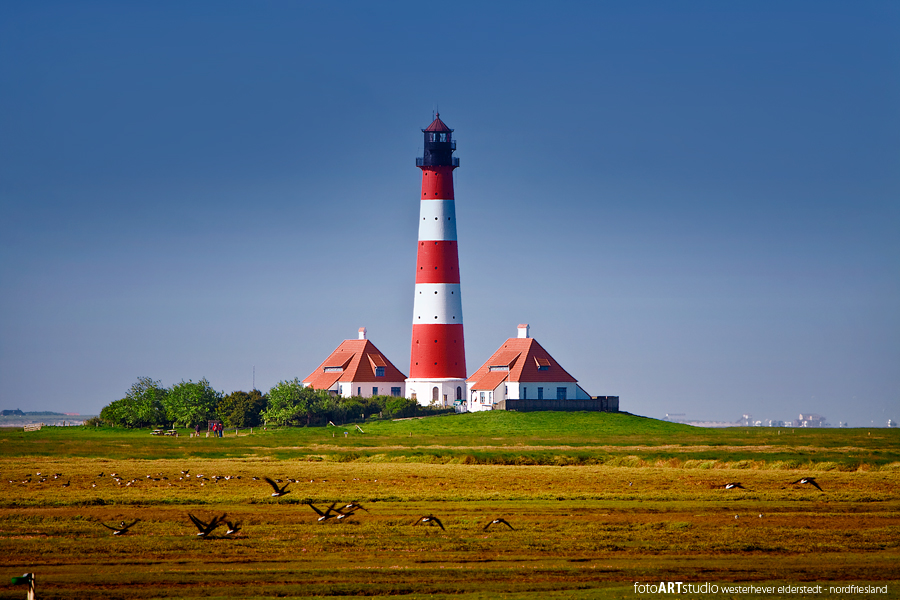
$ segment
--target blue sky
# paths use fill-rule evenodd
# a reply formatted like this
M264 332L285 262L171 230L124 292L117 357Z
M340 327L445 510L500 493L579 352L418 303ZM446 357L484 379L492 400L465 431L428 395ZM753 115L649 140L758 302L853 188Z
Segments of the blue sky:
M371 340L408 374L420 173L413 163L435 107L458 139L456 197L468 368L471 374L524 321L536 339L593 395L620 395L623 410L655 417L684 412L691 419L734 420L742 414L785 420L810 411L859 426L900 418L900 6L895 3L766 2L746 4L711 2L503 3L219 2L53 2L0 4L0 408L96 413L143 375L170 384L203 377L226 393L255 385L265 391L281 380L305 377L344 339L366 325Z

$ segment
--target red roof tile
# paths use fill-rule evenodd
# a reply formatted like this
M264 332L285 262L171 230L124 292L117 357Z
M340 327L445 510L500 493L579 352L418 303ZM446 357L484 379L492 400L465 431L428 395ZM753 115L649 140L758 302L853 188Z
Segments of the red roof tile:
M577 380L564 370L534 338L509 338L474 374L467 379L467 383L474 384L473 388L482 386L481 380L487 376L500 373L507 374L501 371L490 371L491 366L510 364L508 375L508 382L577 382ZM538 365L544 362L548 363L549 367L545 370L539 370ZM506 362L512 354L521 357L510 362Z
M315 389L322 389L326 390L331 388L338 380L342 374L341 372L324 372L320 371L312 374L303 381L304 384Z
M400 382L405 380L406 376L401 372L367 339L344 340L339 346L316 370L303 380L303 383L317 389L328 389L338 381L345 382ZM383 377L375 377L375 369L378 365L385 367L385 373ZM342 366L342 371L338 373L330 370L337 366ZM329 372L325 372L325 368L329 368Z
M452 132L452 129L451 129L443 123L439 117L439 112L433 122L425 129L422 131L429 132Z
M493 372L488 372L478 380L476 384L472 386L471 390L493 390L504 381L508 378L509 372L505 371L491 371Z

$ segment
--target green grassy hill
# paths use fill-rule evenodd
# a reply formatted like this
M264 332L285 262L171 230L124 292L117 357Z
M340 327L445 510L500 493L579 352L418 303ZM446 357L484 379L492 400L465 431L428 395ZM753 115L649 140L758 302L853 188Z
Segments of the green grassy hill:
M166 458L189 457L222 458L265 457L319 461L418 462L488 464L601 464L626 466L659 465L686 468L796 468L810 466L825 470L900 469L900 431L886 429L700 428L622 413L570 413L548 412L524 413L495 411L491 412L398 420L375 420L363 423L339 426L243 430L237 435L230 429L224 438L191 438L188 430L181 430L178 438L151 436L148 430L77 427L58 428L48 427L36 432L24 432L20 429L0 429L0 447L5 456L61 456L105 458Z

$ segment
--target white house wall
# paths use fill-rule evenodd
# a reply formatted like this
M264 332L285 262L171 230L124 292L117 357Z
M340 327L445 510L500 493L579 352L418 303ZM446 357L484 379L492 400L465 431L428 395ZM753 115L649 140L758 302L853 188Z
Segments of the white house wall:
M467 411L473 412L493 410L493 404L505 399L505 396L508 384L504 381L492 390L473 390L469 387L468 396ZM484 400L480 397L484 394Z
M406 386L405 382L370 382L338 382L339 391L333 385L332 390L338 391L341 396L347 398L354 396L358 396L368 398L377 395L391 396L391 387L400 387L400 397L405 397ZM379 388L377 394L372 391L375 387Z

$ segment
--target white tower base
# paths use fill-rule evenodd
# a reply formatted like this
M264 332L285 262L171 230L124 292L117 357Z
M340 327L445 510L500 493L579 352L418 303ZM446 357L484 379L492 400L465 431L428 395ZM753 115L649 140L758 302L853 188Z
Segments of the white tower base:
M416 379L407 378L406 383L406 393L408 398L417 400L418 404L423 406L454 407L466 401L466 379L457 378Z

